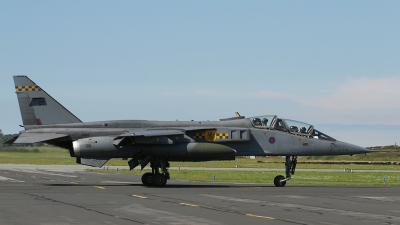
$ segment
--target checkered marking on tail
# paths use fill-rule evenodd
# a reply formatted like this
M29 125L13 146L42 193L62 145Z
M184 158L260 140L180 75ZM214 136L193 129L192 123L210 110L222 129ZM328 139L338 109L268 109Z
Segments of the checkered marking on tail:
M38 86L34 86L36 85L32 86L15 86L15 91L18 92L33 91L39 91L42 89Z
M227 133L219 133L216 135L216 139L227 139L229 136L229 134Z

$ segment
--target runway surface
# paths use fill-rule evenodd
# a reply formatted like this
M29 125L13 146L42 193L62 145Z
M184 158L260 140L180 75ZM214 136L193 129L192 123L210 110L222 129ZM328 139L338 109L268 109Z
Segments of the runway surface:
M338 224L400 224L400 187L324 186L292 185L288 182L287 186L280 188L274 187L272 183L263 185L257 184L212 183L169 180L165 188L144 187L141 183L141 176L126 174L115 174L91 172L54 166L37 168L31 167L8 167L3 164L0 168L0 224L41 224L45 225L86 224L211 224L315 224L321 225Z

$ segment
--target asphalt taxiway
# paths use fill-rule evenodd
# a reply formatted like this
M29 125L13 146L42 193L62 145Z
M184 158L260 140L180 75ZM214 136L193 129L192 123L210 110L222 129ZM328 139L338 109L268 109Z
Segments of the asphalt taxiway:
M400 224L400 187L384 186L375 187L363 186L290 185L290 181L284 188L278 188L271 184L248 184L193 182L170 179L166 187L160 188L142 186L139 175L89 172L78 169L61 168L56 166L36 168L7 167L3 164L0 168L0 224L115 224L271 224L349 224L353 225L364 224Z

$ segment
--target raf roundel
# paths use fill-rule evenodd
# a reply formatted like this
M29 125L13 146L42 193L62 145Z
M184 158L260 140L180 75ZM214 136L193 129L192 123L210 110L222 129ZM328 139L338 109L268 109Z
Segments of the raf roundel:
M276 140L275 139L274 137L270 137L269 139L269 143L274 144Z

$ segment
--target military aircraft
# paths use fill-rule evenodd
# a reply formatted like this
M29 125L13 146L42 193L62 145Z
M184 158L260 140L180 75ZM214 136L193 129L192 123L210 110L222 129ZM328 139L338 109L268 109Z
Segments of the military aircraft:
M285 156L286 176L279 175L274 178L274 185L282 188L295 172L298 156L343 155L351 155L372 152L362 147L339 141L317 130L310 124L292 120L280 118L275 115L259 116L246 118L237 113L235 117L222 119L218 121L158 121L136 120L116 120L96 122L83 122L53 98L26 76L14 76L15 89L19 104L24 130L20 132L18 136L9 142L17 144L42 142L68 149L71 157L75 157L77 163L95 167L102 167L109 159L114 158L130 159L128 163L130 170L140 165L142 170L149 162L152 172L143 174L141 179L144 186L164 187L170 177L168 170L170 161L187 161L234 160L236 156Z

